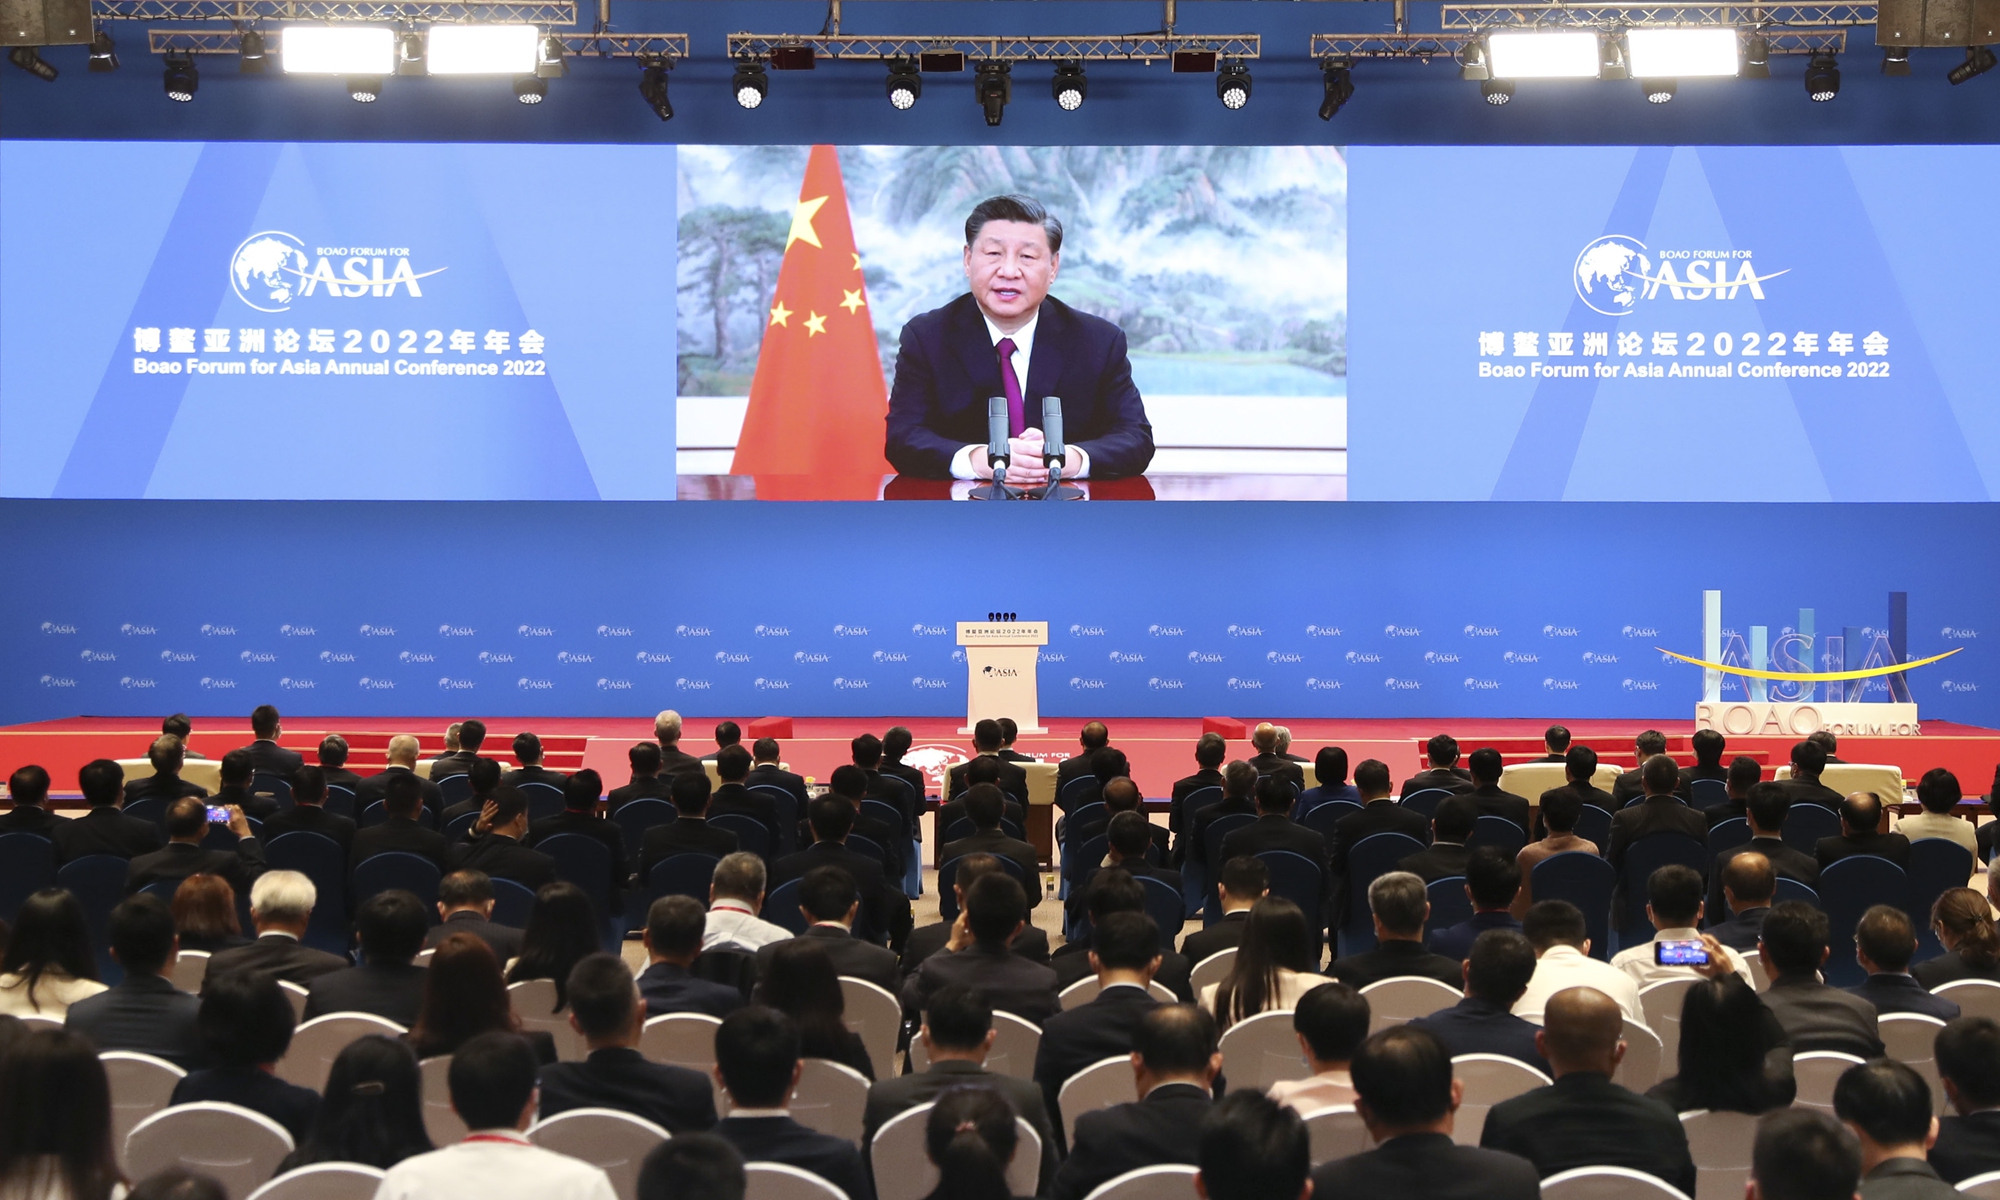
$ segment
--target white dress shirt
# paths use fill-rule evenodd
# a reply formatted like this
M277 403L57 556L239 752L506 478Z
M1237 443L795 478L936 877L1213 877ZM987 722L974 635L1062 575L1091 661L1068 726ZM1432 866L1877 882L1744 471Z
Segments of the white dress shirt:
M1290 1107L1302 1116L1326 1107L1355 1104L1357 1095L1347 1070L1334 1069L1302 1079L1275 1082L1268 1091L1269 1098L1278 1104Z
M484 1130L446 1148L408 1158L390 1169L375 1193L375 1200L616 1200L616 1194L604 1170L581 1160L537 1147L513 1130Z
M1575 947L1557 944L1538 957L1535 971L1526 990L1513 1007L1513 1014L1538 1025L1542 1024L1548 1000L1558 992L1575 987L1588 987L1598 990L1616 1001L1627 1018L1642 1024L1645 1020L1638 1000L1638 989L1631 976L1614 966L1587 956Z
M1039 320L1039 309L1020 330L1006 335L982 310L982 316L995 350L1001 338L1012 337L1015 347L1010 359L1023 399L1025 427L1039 426L1041 412L1028 410L1027 384L1034 340ZM985 446L962 446L949 464L953 479L968 480L977 478L970 461L974 451ZM1065 446L1079 457L1080 467L1074 478L1088 477L1089 455L1080 446Z
M1693 928L1671 928L1657 931L1652 941L1621 951L1611 959L1611 965L1625 972L1641 991L1652 984L1668 980L1702 978L1692 967L1659 965L1654 960L1653 943L1665 940L1700 941L1700 932ZM1755 980L1742 953L1725 946L1724 950L1734 971L1755 990Z
M791 939L793 935L786 929L761 919L742 901L726 898L713 900L706 918L703 939L703 950L723 944L732 944L753 952L767 944Z

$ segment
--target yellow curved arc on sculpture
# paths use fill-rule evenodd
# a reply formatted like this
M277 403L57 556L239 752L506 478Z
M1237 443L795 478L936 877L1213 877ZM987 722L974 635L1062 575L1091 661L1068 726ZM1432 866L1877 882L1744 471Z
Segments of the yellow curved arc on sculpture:
M1938 655L1905 663L1882 667L1848 671L1815 673L1777 672L1730 666L1698 659L1655 647L1662 653L1679 660L1708 669L1734 675L1769 680L1815 682L1842 681L1880 677L1935 663L1959 652L1963 646Z

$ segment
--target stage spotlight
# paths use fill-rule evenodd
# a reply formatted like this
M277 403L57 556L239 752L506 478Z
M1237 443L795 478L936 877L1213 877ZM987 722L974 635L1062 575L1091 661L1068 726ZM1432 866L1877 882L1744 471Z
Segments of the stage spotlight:
M1218 72L1216 83L1216 95L1225 108L1232 110L1241 110L1248 102L1252 89L1252 80L1249 70L1241 60L1229 60Z
M566 53L563 40L558 34L550 33L542 39L539 49L535 73L538 77L544 79L565 77L567 73Z
M120 65L113 40L107 31L100 29L96 34L89 48L88 71L95 73L102 73L116 71Z
M1905 47L1885 47L1881 71L1884 76L1908 76L1912 73L1909 58L1909 49Z
M414 31L407 31L397 36L394 74L407 77L427 75L426 43L423 36Z
M382 78L375 76L353 76L346 79L345 85L351 99L359 103L372 103L378 100L381 92Z
M12 49L9 54L9 61L15 66L46 82L52 82L58 77L58 70L40 57L38 47L26 46L19 46Z
M642 71L639 89L641 96L662 121L671 120L674 114L669 98L668 79L669 68L664 61L655 60L648 63Z
M239 36L239 74L260 75L265 73L269 65L269 59L266 38L258 29L243 29Z
M922 76L915 64L908 60L897 60L890 64L886 81L886 96L896 110L907 110L913 107L922 94Z
M1743 78L1770 79L1769 49L1768 40L1763 34L1753 34L1746 39L1740 76Z
M1503 106L1510 102L1514 92L1513 81L1506 79L1487 79L1482 82L1481 90L1483 97L1488 105L1496 107Z
M1474 40L1466 43L1460 52L1459 59L1461 79L1468 81L1483 81L1492 77L1484 43Z
M1011 65L1001 61L989 61L978 64L974 94L984 110L986 125L996 127L1001 124L1005 107L1011 100Z
M1951 69L1947 75L1949 83L1953 85L1961 84L1993 69L1996 64L1996 56L1994 51L1989 45L1967 46L1965 61Z
M1063 111L1074 111L1081 107L1087 95L1087 80L1081 63L1058 63L1055 69L1051 87L1053 97Z
M1641 80L1642 93L1649 103L1657 105L1669 103L1676 95L1677 81L1673 79L1664 79L1660 80Z
M738 103L744 109L754 109L760 106L768 94L769 82L765 67L760 61L747 59L740 61L732 76L731 88Z
M1810 99L1815 102L1829 102L1837 96L1840 88L1840 73L1835 56L1827 51L1814 54L1805 74L1805 87Z
M1354 89L1350 68L1346 63L1329 61L1322 65L1323 85L1323 97L1318 116L1324 121L1330 121L1353 95Z
M1609 33L1601 39L1599 78L1606 80L1624 80L1632 77L1632 69L1628 60L1625 40L1614 33Z
M542 103L547 94L547 81L538 75L527 75L515 77L513 88L517 101L525 105L536 105Z
M199 87L199 75L192 56L168 54L165 58L163 82L167 97L178 102L191 102Z

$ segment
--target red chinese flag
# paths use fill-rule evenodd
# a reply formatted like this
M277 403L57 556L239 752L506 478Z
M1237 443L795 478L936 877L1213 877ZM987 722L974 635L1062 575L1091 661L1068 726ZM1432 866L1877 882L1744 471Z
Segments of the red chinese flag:
M732 474L757 476L760 499L874 499L889 467L884 456L887 393L835 147L813 146L792 221L751 387L748 407L732 465Z

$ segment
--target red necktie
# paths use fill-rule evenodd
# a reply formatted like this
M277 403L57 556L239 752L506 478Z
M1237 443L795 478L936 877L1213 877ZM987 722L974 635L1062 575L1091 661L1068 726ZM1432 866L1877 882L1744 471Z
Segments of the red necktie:
M1025 409L1021 387L1012 362L1016 347L1011 338L1002 338L996 345L1006 398L1008 403L1009 431L1010 437L1019 438L1025 431Z

